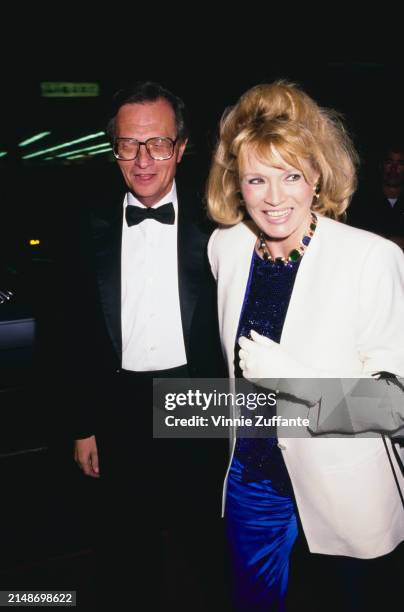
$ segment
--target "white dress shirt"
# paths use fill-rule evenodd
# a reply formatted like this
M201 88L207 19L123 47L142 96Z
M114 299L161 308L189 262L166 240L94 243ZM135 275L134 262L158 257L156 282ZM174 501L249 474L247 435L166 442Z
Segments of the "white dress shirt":
M178 227L178 205L175 181L171 190L162 200L155 204L154 209L172 201L175 212L175 223L171 225L164 224L152 219L147 219L136 225L128 227L125 216L125 209L128 204L145 208L130 192L125 196L122 235L121 266L121 292L122 304L121 311L122 333L122 368L135 371L151 371L172 368L186 364L186 356L181 317L178 281L177 235Z

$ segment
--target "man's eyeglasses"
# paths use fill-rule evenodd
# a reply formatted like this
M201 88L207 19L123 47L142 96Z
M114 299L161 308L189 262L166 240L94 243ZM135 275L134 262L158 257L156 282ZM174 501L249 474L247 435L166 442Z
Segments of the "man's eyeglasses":
M117 159L126 161L135 160L139 154L140 145L144 145L150 157L155 160L165 160L170 159L173 155L175 145L179 138L173 139L166 137L152 137L143 142L132 138L116 138L113 143L113 153Z

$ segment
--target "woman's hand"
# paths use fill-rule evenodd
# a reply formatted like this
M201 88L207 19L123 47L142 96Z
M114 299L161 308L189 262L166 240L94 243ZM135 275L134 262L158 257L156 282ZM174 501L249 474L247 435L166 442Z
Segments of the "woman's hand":
M251 335L251 340L245 337L239 338L240 352L240 366L244 377L259 385L267 388L276 389L280 392L293 396L303 402L313 405L317 403L321 396L319 386L316 382L316 373L298 362L287 353L279 344L252 330Z
M308 370L292 358L286 352L279 344L253 330L251 332L251 340L245 337L239 339L240 350L239 354L240 358L240 367L245 378L298 378L307 376Z

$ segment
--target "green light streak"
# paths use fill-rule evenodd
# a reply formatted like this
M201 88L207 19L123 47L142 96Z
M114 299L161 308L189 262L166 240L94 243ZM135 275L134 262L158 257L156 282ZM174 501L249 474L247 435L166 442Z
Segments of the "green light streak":
M93 155L92 156L108 152L112 151L112 147L109 147L98 151L90 152L89 155Z
M19 147L23 147L28 145L45 137L51 134L51 132L47 131L46 131L35 135L23 141L18 144Z
M105 148L109 144L104 142L98 145L95 145L88 147L77 149L64 153L56 155L57 158L66 157L78 153L85 152L102 148Z
M103 136L105 136L105 132L103 131L92 134L58 145L26 155L21 158L24 159L28 159L36 157L51 152L64 148L89 140Z

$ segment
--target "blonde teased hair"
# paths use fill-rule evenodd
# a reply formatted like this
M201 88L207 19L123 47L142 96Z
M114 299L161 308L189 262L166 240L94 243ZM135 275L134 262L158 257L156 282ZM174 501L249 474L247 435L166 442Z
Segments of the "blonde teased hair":
M282 80L273 83L255 86L242 95L236 105L226 110L221 120L219 140L214 155L209 175L206 192L209 216L218 223L232 225L242 220L244 216L239 181L239 167L242 154L251 148L266 164L274 161L274 148L287 163L301 171L307 181L310 170L319 175L320 195L313 200L312 209L321 214L336 218L342 218L356 187L356 168L358 164L358 157L350 138L344 127L339 114L332 110L322 108L295 84Z

